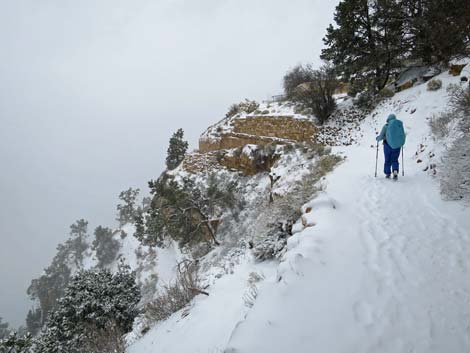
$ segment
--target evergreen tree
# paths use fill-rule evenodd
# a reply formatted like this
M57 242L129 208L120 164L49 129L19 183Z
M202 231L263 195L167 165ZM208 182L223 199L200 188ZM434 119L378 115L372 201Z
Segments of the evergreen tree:
M80 219L70 226L70 235L73 237L85 237L87 233L88 221L87 221L83 219Z
M342 0L336 8L334 19L337 26L329 25L324 41L326 48L322 51L321 58L333 62L343 80L363 81L366 88L376 92L382 89L387 83L392 73L401 67L402 60L408 49L402 45L402 41L404 34L403 8L398 0Z
M42 317L42 313L40 308L35 308L37 309L33 309L29 310L26 319L26 323L27 331L32 334L31 335L35 336L40 330L42 325L41 319Z
M49 267L45 269L44 274L38 278L32 280L30 285L27 290L27 294L30 296L31 300L38 300L40 308L38 312L34 313L34 316L40 314L39 326L42 327L46 320L49 313L55 309L57 305L57 302L64 294L65 289L69 281L71 272L66 263L66 257L68 253L64 245L60 244L58 247L58 253L54 258L52 263Z
M32 336L29 334L22 336L15 332L11 334L7 337L3 339L0 339L0 353L25 353L29 352L32 345Z
M39 308L35 313L31 312L30 318L32 321L31 334L36 326L42 327L46 320L49 313L55 309L57 302L64 294L65 289L70 279L71 272L70 267L73 266L78 268L82 268L83 253L87 250L88 246L86 239L87 233L88 222L83 219L80 219L70 226L70 235L66 242L57 246L57 252L52 261L51 265L46 268L43 275L36 279L32 280L27 292L31 299L39 301ZM32 322L40 315L39 324Z
M403 5L406 16L407 32L406 39L411 50L412 55L414 59L419 59L426 63L448 62L453 56L468 56L470 53L470 13L468 0L404 0Z
M92 244L92 249L96 251L96 256L98 260L98 266L103 267L108 265L112 263L115 259L120 247L120 243L115 239L113 237L113 231L109 228L98 226L94 232L95 238Z
M153 198L150 208L144 218L143 214L139 215L136 220L137 230L135 235L144 245L162 245L166 237L179 241L180 245L193 244L205 240L218 244L216 237L217 228L225 211L233 211L241 205L236 196L236 184L229 182L225 182L214 175L209 176L207 186L197 185L191 179L187 178L180 183L176 182L171 176L164 174L157 180L149 182Z
M127 223L133 222L136 214L136 201L140 191L139 189L134 189L130 188L120 193L119 198L123 203L117 205L118 215L117 219L121 227Z
M1 340L5 338L9 335L10 331L8 328L9 324L6 322L2 322L3 320L1 316L0 318L0 340Z
M168 148L167 152L166 163L168 170L172 170L178 167L183 160L186 152L188 148L188 141L183 140L184 132L180 127L173 135L170 139Z
M124 353L124 344L123 335L132 330L133 321L138 314L137 306L141 296L140 291L136 283L135 274L130 272L128 266L121 265L117 273L113 274L107 269L80 271L70 282L64 296L60 301L57 310L52 313L47 323L46 327L36 341L35 353Z
M83 259L83 254L88 248L88 244L86 240L87 236L88 226L88 220L80 219L70 226L70 238L67 240L66 245L70 250L73 256L74 260L76 266L81 267Z

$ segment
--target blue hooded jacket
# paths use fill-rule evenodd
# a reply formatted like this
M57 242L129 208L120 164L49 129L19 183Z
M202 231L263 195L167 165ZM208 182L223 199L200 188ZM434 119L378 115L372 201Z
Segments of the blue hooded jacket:
M400 148L405 142L405 135L402 122L396 118L395 114L390 114L387 119L387 123L383 127L380 133L376 138L377 141L385 140L393 149ZM392 131L387 131L392 124L393 126Z

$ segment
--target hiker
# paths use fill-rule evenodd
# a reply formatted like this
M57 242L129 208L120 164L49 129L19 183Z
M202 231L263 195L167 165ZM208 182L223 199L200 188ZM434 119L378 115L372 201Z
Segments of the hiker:
M384 152L384 173L386 178L390 178L393 172L393 179L397 181L399 172L399 161L400 151L405 142L405 134L402 121L398 120L394 114L390 114L387 119L386 123L383 127L380 133L376 138L377 142L383 140Z

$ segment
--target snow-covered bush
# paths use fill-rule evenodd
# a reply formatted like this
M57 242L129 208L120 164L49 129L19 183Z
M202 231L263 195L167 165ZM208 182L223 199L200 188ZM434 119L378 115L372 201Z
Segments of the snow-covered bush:
M31 352L32 337L29 333L23 336L15 332L6 337L0 340L0 353L26 353Z
M445 140L451 136L457 136L448 140L448 147L442 158L442 172L440 173L441 189L442 194L448 199L470 201L470 91L462 88L457 85L452 85L448 88L449 96L449 110L431 120L431 130L437 138Z
M379 91L379 96L382 98L390 98L394 96L395 94L394 90L393 90L389 88L383 88L383 89Z
M243 298L245 305L246 306L250 308L253 307L256 300L258 296L258 288L257 284L265 278L263 274L260 274L256 272L252 272L249 274L248 283L248 287L243 296Z
M245 99L246 100L236 104L232 104L229 109L229 110L226 114L226 118L232 117L233 116L241 112L245 112L245 113L249 114L257 110L260 104L253 100Z
M443 157L443 159L445 166L441 180L441 192L449 199L470 201L470 136L467 134L454 142L451 148L447 151Z
M196 262L184 261L178 264L177 276L174 282L164 286L162 290L158 293L156 298L149 302L145 307L145 316L149 322L156 322L164 320L176 312L183 308L197 295L204 292L199 288L198 265Z
M336 165L342 160L341 157L334 155L326 155L321 158L318 164L318 165L316 173L319 179L320 178L333 170Z
M59 302L58 307L49 317L45 328L34 342L34 353L62 352L115 353L124 353L125 347L123 335L132 330L134 320L138 313L137 306L141 298L140 291L136 283L135 274L129 271L129 267L121 265L117 273L113 274L107 269L82 271L72 278L63 298Z
M462 88L460 85L453 84L449 86L447 90L449 94L449 104L452 110L456 113L464 116L467 121L468 121L470 114L470 90Z
M434 115L430 121L431 132L436 136L436 137L441 139L445 137L450 133L450 129L449 125L450 123L455 117L451 112L447 111L437 115Z
M258 261L262 261L274 259L280 259L284 253L287 242L288 233L284 232L277 231L270 234L254 246L252 251L254 256Z
M376 100L372 92L365 91L361 93L353 100L353 103L360 109L365 111L372 110L376 104Z
M435 91L439 90L442 86L442 81L439 79L431 79L427 84L427 90L430 91Z

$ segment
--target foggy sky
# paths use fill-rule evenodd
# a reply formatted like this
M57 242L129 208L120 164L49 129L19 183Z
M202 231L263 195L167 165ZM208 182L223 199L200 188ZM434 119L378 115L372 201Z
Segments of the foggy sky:
M336 0L202 0L198 1L164 0L0 0L0 315L15 326L23 324L26 311L31 305L25 293L31 279L38 276L54 255L57 244L66 239L69 225L79 218L90 220L89 232L98 225L115 226L115 209L119 192L131 186L147 190L147 181L158 176L162 171L169 137L178 127L183 127L192 148L196 147L198 137L206 127L222 118L230 104L248 98L260 100L281 92L281 79L286 70L298 63L312 62L317 65L326 27L332 20Z

